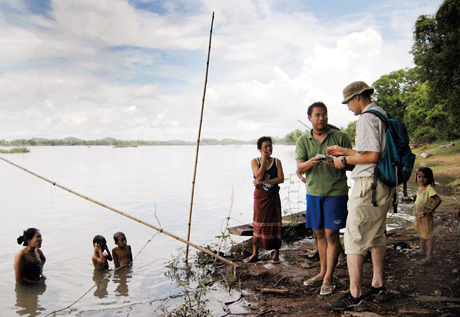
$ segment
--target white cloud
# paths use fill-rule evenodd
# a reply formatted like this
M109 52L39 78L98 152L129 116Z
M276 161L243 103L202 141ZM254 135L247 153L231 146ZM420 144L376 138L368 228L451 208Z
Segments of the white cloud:
M195 0L177 6L173 0L159 13L137 9L126 0L76 1L50 1L51 11L44 15L31 14L19 1L0 1L4 8L15 8L12 12L0 8L0 96L0 138L8 139L37 137L62 138L70 135L86 139L103 138L109 136L125 139L174 139L195 140L199 121L208 46L211 12L215 11L214 27L202 137L252 139L264 134L282 136L297 128L305 129L296 119L306 121L306 108L314 101L322 100L328 105L331 123L343 127L356 118L341 104L343 87L353 80L364 80L371 84L382 75L401 68L412 66L412 56L408 53L412 44L412 28L418 15L434 13L442 1L403 1L389 0L369 4L356 12L339 14L332 12L327 19L293 3L288 8L281 3L244 0L233 1ZM347 6L343 1L337 1L336 6ZM286 9L280 12L275 5Z

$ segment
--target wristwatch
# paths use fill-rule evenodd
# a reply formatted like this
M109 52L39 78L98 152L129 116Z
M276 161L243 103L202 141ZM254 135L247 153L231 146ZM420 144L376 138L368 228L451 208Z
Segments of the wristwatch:
M343 155L341 161L343 165L347 165L346 155Z

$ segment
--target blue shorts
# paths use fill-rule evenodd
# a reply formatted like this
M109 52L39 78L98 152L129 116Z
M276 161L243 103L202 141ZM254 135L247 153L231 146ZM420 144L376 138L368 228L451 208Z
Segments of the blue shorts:
M345 228L348 213L347 209L348 195L344 196L313 196L306 194L306 201L307 206L306 213L306 227L317 230L326 228L332 230L337 230Z

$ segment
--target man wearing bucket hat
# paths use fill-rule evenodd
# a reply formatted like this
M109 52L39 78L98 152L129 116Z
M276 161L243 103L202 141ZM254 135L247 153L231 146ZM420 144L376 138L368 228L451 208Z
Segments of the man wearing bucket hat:
M355 166L350 177L355 181L348 203L348 215L345 232L344 241L350 279L350 289L344 296L336 300L328 302L328 306L332 309L341 311L346 309L363 310L367 309L365 299L374 299L378 301L387 301L389 296L383 283L384 260L386 251L385 231L386 227L386 216L391 206L391 201L395 188L389 187L378 181L376 191L377 206L372 205L372 185L374 181L374 169L383 154L385 146L385 127L379 118L374 115L364 115L359 117L356 128L356 149L348 149L335 145L330 147L326 150L326 154L339 156L333 161L337 169L343 169L347 163ZM363 114L366 110L374 109L387 116L386 112L371 101L370 97L374 89L362 81L355 81L343 89L343 104L347 104L349 109L357 116ZM371 249L373 269L373 278L370 284L362 290L361 282L364 257L370 247Z

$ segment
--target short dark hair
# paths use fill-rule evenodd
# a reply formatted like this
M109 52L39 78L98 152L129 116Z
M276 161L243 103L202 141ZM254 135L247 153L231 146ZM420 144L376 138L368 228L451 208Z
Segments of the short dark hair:
M317 102L315 102L309 106L307 112L308 116L311 116L312 113L314 108L316 107L320 107L324 109L326 112L327 114L327 108L325 104L321 101Z
M415 183L417 183L417 174L420 172L422 172L427 179L428 184L433 185L431 186L435 187L435 185L433 173L432 169L428 167L420 167L417 171L415 175Z
M363 98L371 100L371 95L373 94L373 90L366 90L364 91L360 94L362 97Z
M262 143L268 141L272 143L273 143L271 137L265 136L260 137L257 141L257 148L260 150L262 146Z
M96 244L100 244L102 243L107 244L106 239L101 235L96 235L93 239L93 245Z
M23 246L27 246L28 244L28 240L32 239L37 231L39 231L38 229L34 228L28 228L27 230L23 232L23 235L18 237L17 240L18 245L23 244Z
M126 237L124 233L122 232L116 232L113 237L116 244L117 242L118 244L118 240L121 236L125 236Z

